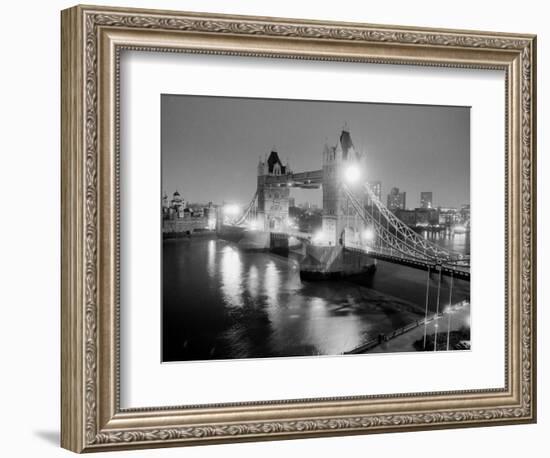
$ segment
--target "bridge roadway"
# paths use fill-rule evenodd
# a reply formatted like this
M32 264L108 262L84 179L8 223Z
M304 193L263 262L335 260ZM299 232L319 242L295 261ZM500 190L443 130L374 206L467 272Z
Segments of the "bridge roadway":
M468 281L470 280L470 272L469 267L460 265L453 265L441 263L430 262L420 259L406 257L399 253L394 253L390 250L386 250L389 252L382 252L350 246L345 246L346 250L364 253L375 259L396 264L402 265L413 268L427 271L438 272L441 270L441 274Z
M296 231L278 232L271 231L270 234L275 236L276 237L286 238L287 237L294 237L300 240L304 240L310 242L313 236L313 234L305 232Z
M393 249L382 248L375 250L367 249L361 246L345 245L344 248L349 251L357 252L362 254L366 254L375 259L391 263L402 265L413 268L426 271L439 272L441 269L441 274L468 281L470 280L470 271L468 266L429 262L422 259L407 257ZM303 241L311 242L312 234L310 233L296 231L294 232L290 231L288 232L270 232L273 236L282 238L291 236Z

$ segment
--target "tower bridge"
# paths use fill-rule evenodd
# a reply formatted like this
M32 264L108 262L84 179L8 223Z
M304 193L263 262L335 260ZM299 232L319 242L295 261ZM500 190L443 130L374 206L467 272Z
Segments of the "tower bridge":
M304 251L304 259L301 265L301 275L307 278L322 278L365 274L374 270L377 259L454 277L469 280L470 274L469 257L443 248L418 234L400 220L381 202L365 180L367 163L365 154L355 149L349 130L343 129L335 146L325 144L322 153L322 169L296 172L291 169L289 163L283 164L277 152L273 150L268 157L259 160L257 172L257 189L249 204L241 214L236 216L229 225L219 225L218 230L222 237L238 233L244 247L253 248L287 249L292 240L299 241ZM289 200L293 188L310 189L323 189L322 228L318 233L310 234L296 231L289 223Z

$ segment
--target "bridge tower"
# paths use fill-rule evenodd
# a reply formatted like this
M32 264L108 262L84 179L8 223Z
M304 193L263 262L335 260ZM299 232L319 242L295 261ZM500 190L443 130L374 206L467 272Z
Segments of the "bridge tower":
M260 158L258 166L257 187L257 223L258 227L266 231L275 232L286 230L288 222L290 189L285 183L281 183L280 179L282 175L290 175L291 171L288 162L285 166L280 159L278 153L273 148L268 158L263 160Z
M323 180L322 184L323 194L323 213L322 220L323 236L327 244L334 246L357 242L364 228L363 223L354 210L342 187L344 182L349 186L359 185L365 181L365 155L356 150L348 129L344 127L335 146L325 145L323 152Z

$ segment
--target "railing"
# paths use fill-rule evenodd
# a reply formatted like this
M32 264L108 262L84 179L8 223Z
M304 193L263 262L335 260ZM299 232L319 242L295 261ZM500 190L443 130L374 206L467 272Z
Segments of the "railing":
M419 252L423 251L425 256L431 256L440 259L453 260L462 259L463 255L460 253L445 249L421 236L413 230L397 217L383 204L381 202L367 184L363 187L369 200L376 206L377 210L384 218L389 226L395 229L396 233L403 234L408 241L420 248Z
M316 170L314 171L310 171L286 174L278 175L264 175L265 184L270 185L276 184L281 185L283 184L290 187L306 187L310 186L317 187L321 185L323 178L323 170Z
M233 224L237 226L238 226L245 222L249 215L251 211L255 206L256 201L257 197L258 191L256 191L252 199L240 218Z
M282 235L280 236L294 237L298 239L300 239L310 241L313 235L313 234L305 232L295 231L284 231L286 232L269 231L273 234Z
M380 333L378 337L367 340L365 343L349 351L342 353L345 354L359 354L364 353L381 344L389 341L423 325L431 322L435 320L435 316L432 316L427 319L418 319L407 325L396 329L388 334ZM469 300L463 300L453 305L453 307L462 307L469 304ZM438 318L444 315L444 313L440 311Z
M465 258L462 254L445 249L425 239L408 227L387 209L377 198L366 184L364 188L371 205L370 212L365 207L344 183L343 189L356 213L367 227L372 227L376 233L377 247L379 253L385 252L394 257L429 264L438 264L459 265L463 268L469 268L469 259ZM376 217L373 213L376 208Z
M347 250L366 254L376 259L380 260L404 265L415 268L420 268L424 270L427 268L431 268L435 270L442 269L446 276L453 273L463 279L468 279L470 275L470 271L469 266L461 266L460 264L446 263L442 264L423 259L413 258L404 255L391 249L372 249L368 247L361 247L345 244L344 248Z

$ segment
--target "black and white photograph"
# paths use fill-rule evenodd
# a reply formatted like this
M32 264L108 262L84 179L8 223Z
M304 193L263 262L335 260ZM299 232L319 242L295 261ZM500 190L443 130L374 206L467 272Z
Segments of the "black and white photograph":
M445 8L431 1L407 2L207 0L94 0L91 4L35 0L3 3L3 119L0 192L4 217L0 226L2 330L2 457L60 458L83 453L105 458L340 458L389 457L426 458L428 453L450 457L538 458L549 443L550 277L550 158L549 150L550 91L540 85L550 80L548 8L544 2L462 1Z
M326 101L264 99L165 94L161 96L162 211L162 362L263 358L331 356L370 353L470 350L470 107L460 106L439 106Z

